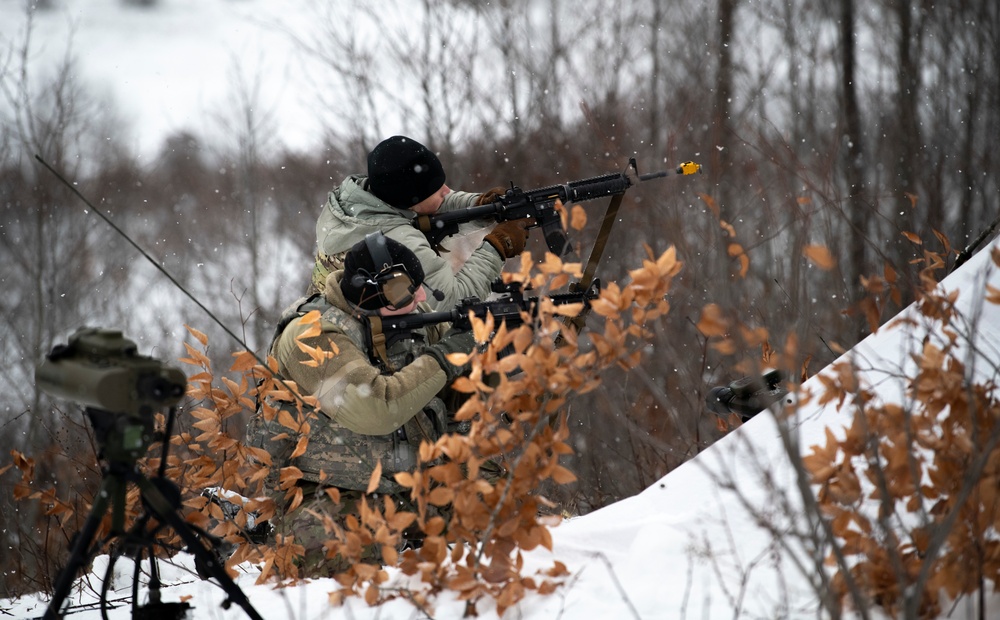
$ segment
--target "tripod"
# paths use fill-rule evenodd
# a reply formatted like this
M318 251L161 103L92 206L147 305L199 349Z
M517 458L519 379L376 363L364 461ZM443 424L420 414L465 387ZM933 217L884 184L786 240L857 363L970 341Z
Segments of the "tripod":
M142 539L146 524L151 517L171 527L182 539L194 556L198 567L217 580L229 598L222 604L226 609L233 602L241 606L252 620L263 620L242 591L231 579L225 569L224 562L206 546L207 535L200 537L177 511L180 501L180 492L174 484L163 476L166 462L166 453L174 412L172 407L167 419L167 430L158 475L153 478L146 477L137 469L136 460L144 450L148 427L132 418L89 407L85 411L92 423L106 463L102 471L103 479L88 517L75 539L68 562L56 579L53 596L43 618L47 620L55 620L62 617L61 610L78 572L89 562L101 545L92 545L100 523L109 508L112 516L110 538L123 536L127 485L131 483L138 486L146 513L138 520L137 529ZM153 539L140 541L152 547ZM150 561L155 561L151 552Z

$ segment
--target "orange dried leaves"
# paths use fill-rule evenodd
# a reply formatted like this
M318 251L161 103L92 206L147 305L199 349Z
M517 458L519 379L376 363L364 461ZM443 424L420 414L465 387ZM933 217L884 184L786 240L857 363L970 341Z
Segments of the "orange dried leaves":
M820 377L824 387L819 402L849 403L854 413L852 424L841 438L828 429L824 444L812 446L801 462L818 488L817 498L822 513L831 519L832 532L846 563L838 562L831 553L828 563L838 568L832 584L840 597L849 598L848 576L866 597L894 615L913 605L920 617L937 617L944 595L951 599L977 591L985 583L1000 584L1000 561L992 550L1000 551L996 538L1000 530L1000 450L995 439L1000 433L1000 402L995 384L969 382L970 374L954 351L957 333L953 329L955 293L938 292L924 295L916 304L925 317L939 322L940 332L948 336L944 347L928 340L913 358L915 373L906 380L906 405L878 402L873 392L860 384L853 366L845 362L833 366L833 372Z

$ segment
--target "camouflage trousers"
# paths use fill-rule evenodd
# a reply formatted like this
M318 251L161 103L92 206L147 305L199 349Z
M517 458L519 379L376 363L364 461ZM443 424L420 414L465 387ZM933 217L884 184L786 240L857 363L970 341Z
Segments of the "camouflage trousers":
M345 532L348 516L360 514L360 502L365 501L366 495L362 490L339 489L340 503L335 503L327 494L323 486L316 483L301 481L298 486L303 490L303 502L294 511L286 512L282 507L275 516L271 536L294 537L294 542L305 548L297 563L301 576L307 578L331 577L348 569L351 564L350 560L339 555L327 556L326 543L336 537L336 533L328 532L324 524L324 517L328 517ZM420 548L424 533L414 524L403 532L396 550L401 551L407 548ZM482 478L493 484L506 475L506 469L500 463L491 460L484 463L480 468ZM377 545L371 545L363 549L360 562L383 566L381 551ZM429 516L443 517L447 530L453 508L449 505L444 507L428 506ZM400 511L413 510L406 491L407 497L388 494Z
M295 543L303 546L304 552L297 562L301 576L308 578L330 577L351 567L350 560L339 555L328 557L325 543L336 538L336 532L327 532L323 517L329 517L336 525L345 530L347 517L360 514L360 502L364 500L365 492L340 488L340 503L335 503L318 483L300 482L304 498L302 504L293 511L287 513L283 508L275 518L273 536L294 537ZM377 546L372 545L362 551L361 562L382 565L381 552Z

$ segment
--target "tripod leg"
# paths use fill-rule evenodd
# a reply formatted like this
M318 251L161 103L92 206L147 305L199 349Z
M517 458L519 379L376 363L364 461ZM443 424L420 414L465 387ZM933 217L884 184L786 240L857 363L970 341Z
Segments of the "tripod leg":
M111 478L106 477L102 483L88 517L76 538L67 563L58 576L55 585L53 596L43 616L44 620L55 620L61 617L60 611L78 573L90 559L90 547L101 520L120 482Z
M214 557L162 493L148 478L140 477L137 482L149 507L160 521L169 525L178 533L187 545L191 553L203 562L231 600L240 606L252 620L263 620L262 616L254 609L246 595L231 579L225 569L224 563Z

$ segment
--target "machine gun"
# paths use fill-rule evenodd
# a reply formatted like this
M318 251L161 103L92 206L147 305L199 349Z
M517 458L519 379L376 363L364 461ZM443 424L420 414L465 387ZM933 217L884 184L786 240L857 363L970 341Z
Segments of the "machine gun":
M482 218L492 218L499 222L533 217L534 222L530 227L542 227L548 249L559 257L567 250L568 241L555 205L557 200L563 203L579 202L623 194L636 183L675 174L688 175L700 172L701 166L693 162L684 162L675 171L668 170L639 175L635 159L631 158L625 171L526 191L512 184L505 194L490 204L476 206L430 215L421 215L413 220L413 225L425 234L432 247L438 248L444 238L458 233L460 224Z
M498 294L497 298L487 301L474 297L463 299L453 310L392 316L373 315L365 317L368 327L366 333L368 354L372 363L382 367L389 367L387 351L398 341L414 338L414 330L443 323L451 323L453 327L462 330L471 330L471 316L484 320L491 314L497 325L506 323L509 329L524 324L526 315L530 319L538 315L539 297L525 297L522 284L518 282L507 283L497 280L491 286L492 291ZM594 279L590 285L584 290L548 295L549 299L556 305L579 303L587 304L599 296L601 284L599 279Z

